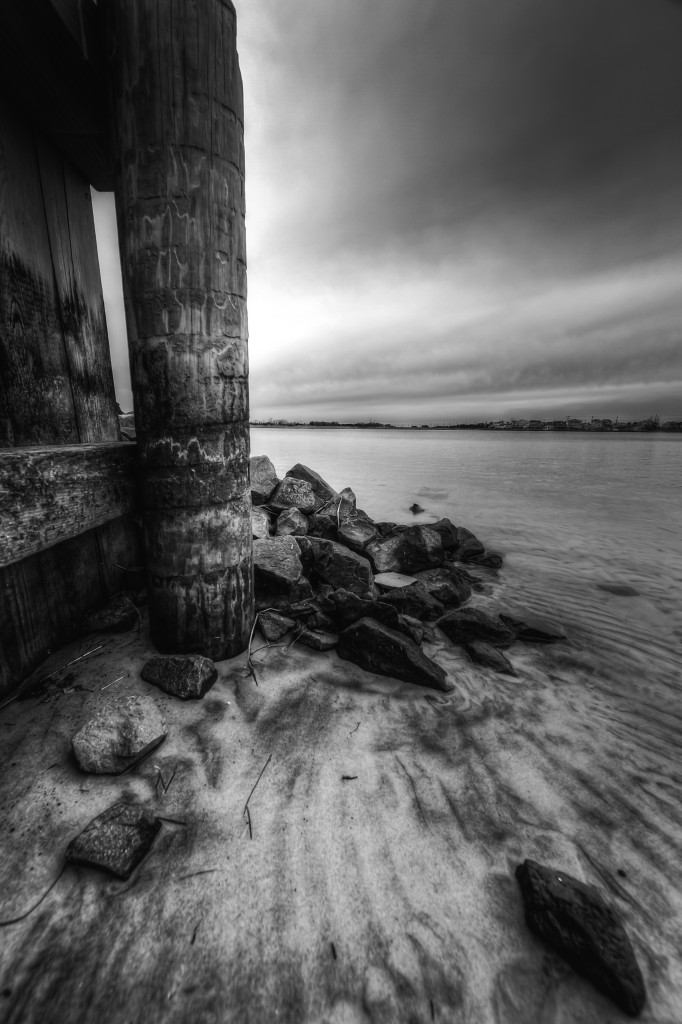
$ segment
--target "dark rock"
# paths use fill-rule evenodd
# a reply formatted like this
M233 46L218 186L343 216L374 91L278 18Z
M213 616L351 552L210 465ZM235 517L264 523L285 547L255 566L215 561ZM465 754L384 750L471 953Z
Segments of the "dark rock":
M435 620L444 612L444 606L428 592L421 581L408 586L391 590L381 596L381 600L394 606L402 615L409 615L420 620L428 619Z
M324 583L320 583L318 590L318 599L323 601L331 598L334 593L334 589L331 585Z
M379 537L383 537L387 536L392 533L395 528L397 524L393 522L383 521L374 524L377 530Z
M451 552L451 557L458 561L466 561L473 557L486 554L483 544L470 531L463 527L456 527L457 542L454 548Z
M188 655L156 656L145 663L141 672L142 678L166 692L183 700L192 699L201 699L213 685L217 678L217 671L211 659L196 654Z
M335 618L339 628L343 630L356 621L364 617L372 618L395 630L406 632L400 629L400 616L395 607L380 600L372 600L364 599L344 589L339 589L331 597L335 607Z
M168 729L164 718L152 698L143 696L112 697L102 709L84 724L72 738L71 743L79 767L85 772L119 774L161 743L165 739Z
M316 609L309 615L303 617L305 626L309 629L331 633L336 633L336 622L332 617L320 609Z
M337 646L338 638L336 634L326 631L307 627L303 629L298 637L299 641L307 646L320 651L327 651L332 649Z
M462 645L473 662L492 669L497 672L516 676L517 674L514 668L507 658L502 654L500 650L491 644L483 641L473 641Z
M515 618L504 614L500 614L500 618L505 625L515 634L517 640L530 644L547 644L565 640L566 636L550 631L544 624L536 623L529 624L524 621Z
M420 620L411 616L398 614L399 626L399 631L407 635L418 645L422 643L426 633L426 628Z
M472 555L467 557L466 560L469 563L481 566L495 570L499 570L503 565L503 559L501 555L491 552L487 552L481 555Z
M252 502L254 506L266 504L279 483L279 479L271 461L268 457L264 456L251 456L250 461L250 481Z
M515 634L496 616L494 617L476 608L461 608L447 613L437 622L438 626L453 643L462 645L476 641L481 641L492 644L497 647L505 648L511 646L515 639Z
M286 476L301 480L309 483L314 493L316 504L316 509L339 497L338 492L333 488L315 471L301 464L297 464L287 472Z
M269 537L270 531L270 517L268 513L264 508L258 507L254 507L251 512L252 532L253 539L263 539Z
M488 588L482 579L476 575L463 568L461 564L454 563L447 558L442 564L441 569L448 572L452 576L459 580L463 580L468 583L473 592L482 593L487 592Z
M306 545L312 549L314 556L314 570L320 581L330 585L335 589L342 588L365 598L374 599L377 593L373 580L373 572L368 560L339 543L316 538L305 538Z
M395 571L413 574L418 571L439 566L444 560L444 551L439 534L428 526L416 525L409 527L396 527L393 532L384 538L380 538L368 544L364 552L372 563L376 573Z
M310 584L303 574L303 568L298 541L292 537L276 537L253 541L254 572L257 609L271 607L284 610L292 604L311 599L313 594Z
M639 596L640 592L630 585L617 583L604 582L595 584L597 588L616 596L627 597L632 597Z
M113 597L107 606L85 617L85 629L92 632L119 633L127 631L140 621L140 615L134 603L124 595L120 594Z
M308 528L308 521L305 515L296 508L290 508L280 513L276 523L276 536L303 536L307 534Z
M444 691L451 689L443 669L423 654L415 642L408 637L389 628L373 619L363 617L340 634L337 651L340 657L353 662L368 671Z
M630 1017L638 1016L644 1007L646 994L643 978L628 936L616 912L605 903L597 889L564 873L526 859L515 871L524 901L526 922L529 928L550 944L576 971L588 979Z
M347 520L365 519L371 521L370 517L362 510L357 508L356 497L354 493L350 487L345 487L338 496L340 500L336 506L339 521L342 523Z
M416 573L416 577L433 597L447 607L459 607L471 598L471 585L463 578L450 573L447 569L437 568Z
M337 521L336 514L318 513L311 516L308 523L308 536L312 536L330 540L337 540Z
M338 541L344 544L349 548L357 553L362 554L367 544L376 539L378 535L375 527L368 519L360 518L355 520L347 519L343 521L338 532Z
M416 515L425 511L419 504L415 502L409 507L409 511Z
M92 820L80 834L68 844L65 855L67 862L104 869L123 879L127 879L135 868L151 849L154 839L161 827L161 821L145 808L124 802L117 802Z
M437 522L428 524L429 528L439 533L443 548L446 552L455 549L458 545L457 527L447 518L443 518Z
M315 496L311 485L306 481L287 476L279 484L270 498L268 504L273 508L279 511L291 508L295 508L304 513L312 513L316 506Z
M272 643L276 642L295 627L295 621L277 612L271 611L262 611L258 613L258 624L267 642Z

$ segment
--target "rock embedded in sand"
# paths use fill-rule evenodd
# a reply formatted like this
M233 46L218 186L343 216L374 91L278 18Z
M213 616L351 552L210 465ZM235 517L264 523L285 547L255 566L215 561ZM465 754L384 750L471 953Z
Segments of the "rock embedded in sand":
M339 657L352 662L368 671L443 691L452 689L444 670L424 654L412 639L387 627L373 619L363 618L354 623L340 634L337 650Z
M142 755L162 742L168 731L165 719L150 696L115 697L106 702L106 706L86 722L72 738L71 743L79 767L86 772L101 774L118 774L124 771Z
M638 1016L645 1004L646 994L643 978L628 936L616 912L606 904L597 890L564 873L527 859L516 871L524 902L527 926L546 941L579 973L588 979L623 1011L633 1017Z
M257 609L271 607L283 609L299 602L312 599L313 593L309 582L304 576L300 550L297 540L292 537L275 537L253 541L254 573Z
M250 461L250 481L252 501L253 505L261 505L267 503L271 495L280 482L272 462L266 455L262 456L251 456Z
M217 677L217 671L212 660L202 655L186 655L158 656L147 661L141 671L142 678L166 692L183 700L192 699L201 699L213 685Z
M296 508L290 508L280 513L277 519L276 526L276 536L303 536L307 534L308 528L308 521L305 515Z
M104 869L123 879L127 879L135 868L149 851L161 826L161 821L144 807L124 802L117 802L92 820L80 834L68 844L65 855L67 862Z
M314 560L314 572L322 582L326 583L337 589L342 588L364 598L373 600L378 594L374 582L372 568L368 560L337 542L316 538L305 538L305 543L300 546L303 552L312 552Z
M311 486L308 482L291 477L284 477L270 497L268 504L276 510L281 511L291 508L296 508L300 511L307 514L312 513L316 507L315 495Z
M433 620L437 619L444 613L444 605L430 594L421 581L417 582L406 587L393 589L382 595L381 600L395 607L400 614L408 615L420 620L428 619Z
M327 483L317 472L302 464L298 463L287 472L286 476L307 482L311 487L315 496L317 508L334 499L338 499L338 492Z
M480 640L466 643L463 646L472 661L485 667L490 668L497 672L514 676L518 675L511 663L499 649L489 643Z
M515 635L498 616L494 617L476 608L461 608L446 613L436 624L453 643L461 645L472 642L481 641L492 644L497 647L505 648L511 646L515 639Z
M136 607L130 599L124 595L119 594L113 597L105 607L87 616L85 620L85 626L88 631L95 632L120 633L131 629L140 619L139 613Z
M263 539L268 537L270 533L270 517L266 510L260 507L254 507L251 512L252 536L255 539Z
M258 624L265 638L269 643L273 643L281 639L283 636L294 628L296 624L294 620L274 611L262 611L258 613Z

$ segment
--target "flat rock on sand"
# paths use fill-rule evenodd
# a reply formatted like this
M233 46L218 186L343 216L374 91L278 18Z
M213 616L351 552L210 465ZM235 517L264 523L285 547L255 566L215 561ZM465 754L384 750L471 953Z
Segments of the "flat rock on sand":
M124 802L117 802L91 821L86 827L67 847L65 856L68 862L103 869L123 879L127 879L149 850L161 826L160 820L144 807Z

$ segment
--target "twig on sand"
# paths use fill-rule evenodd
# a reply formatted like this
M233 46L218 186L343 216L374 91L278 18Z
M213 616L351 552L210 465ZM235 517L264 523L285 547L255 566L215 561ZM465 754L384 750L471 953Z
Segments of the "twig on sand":
M160 767L157 765L153 765L157 772L157 779L154 787L156 791L160 782L165 795L166 794L177 772L177 765L174 769L167 784L165 782Z
M359 777L356 775L342 775L341 779L343 780L341 781L350 781L355 780Z
M249 802L254 792L272 757L272 754L270 754L263 767L246 801L244 808L244 812L246 815L249 828L249 834L251 839L253 838L250 812L249 807Z
M163 734L162 736L156 739L146 746L140 753L119 775L125 775L147 758L154 750L164 742L166 738L166 734Z
M331 945L331 949L332 955L335 960L337 959L337 954L334 942L333 941L329 944Z
M116 679L102 687L101 686L101 691L105 690L116 683L117 682L124 678L123 674L122 676L120 676Z
M40 905L55 886L61 877L67 865L65 860L58 874L49 886L43 893L34 905L27 911L14 918L5 920L0 920L0 927L4 927L12 925L26 919Z
M101 644L99 646L88 651L38 680L24 689L23 691L19 690L0 705L0 710L15 700L34 689L45 684L51 678L72 665L86 658L100 649L105 645Z
M356 726L349 734L349 736L354 734L358 730L361 723L359 721Z

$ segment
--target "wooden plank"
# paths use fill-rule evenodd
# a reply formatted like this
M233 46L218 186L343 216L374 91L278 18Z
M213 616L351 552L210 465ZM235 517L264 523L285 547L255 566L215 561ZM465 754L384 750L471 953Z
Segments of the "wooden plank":
M47 134L79 169L89 183L101 190L113 189L112 162L109 140L108 106L103 71L104 61L98 45L98 8L93 3L82 3L78 12L65 0L56 4L50 0L6 0L0 4L0 89L43 131Z
M24 445L40 443L68 444L80 440L70 382L48 232L45 217L45 206L34 136L30 128L0 95L0 445Z
M37 150L57 299L61 318L63 338L80 441L86 443L120 439L114 387L89 185L76 169L44 138L37 138Z
M105 6L117 172L117 202L147 545L151 633L155 644L163 651L196 651L220 661L245 649L253 620L253 585L248 458L249 453L243 119L241 80L236 49L236 15L232 3L221 0L177 0L172 4L148 0L111 0Z
M135 471L136 445L132 441L91 445L55 446L3 450L0 454L0 566L7 566L133 511L135 507ZM96 557L93 561L93 573L97 572Z

